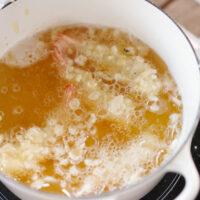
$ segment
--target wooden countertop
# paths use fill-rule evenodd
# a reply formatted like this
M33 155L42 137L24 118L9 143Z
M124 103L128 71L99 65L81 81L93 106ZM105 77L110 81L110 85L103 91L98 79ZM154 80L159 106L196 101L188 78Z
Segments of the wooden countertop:
M184 27L190 31L197 36L200 37L200 3L197 3L198 0L197 1L195 0L149 0L164 10L170 16L176 21Z

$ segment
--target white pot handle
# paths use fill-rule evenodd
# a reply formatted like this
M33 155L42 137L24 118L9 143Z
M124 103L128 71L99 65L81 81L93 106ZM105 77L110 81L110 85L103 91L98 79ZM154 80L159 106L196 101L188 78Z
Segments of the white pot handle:
M185 180L185 186L183 190L176 199L177 200L194 200L198 193L200 188L200 179L199 174L193 161L192 156L190 151L191 145L191 138L178 155L167 168L167 171L174 172L178 173L184 176Z
M183 190L176 199L177 200L194 200L200 190L200 179L199 174L193 161L191 154L191 147L192 137L191 137L178 156L171 164L168 168L168 171L170 171L178 173L184 176L185 180L185 186ZM183 29L188 36L195 50L200 62L200 39L195 36L191 33L183 28ZM200 64L199 67L200 69Z

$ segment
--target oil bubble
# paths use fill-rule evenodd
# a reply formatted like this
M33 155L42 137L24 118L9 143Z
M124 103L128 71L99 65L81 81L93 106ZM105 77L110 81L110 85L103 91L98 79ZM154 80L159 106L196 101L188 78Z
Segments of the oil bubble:
M6 94L8 91L8 87L4 86L2 86L0 90L0 91L2 94Z
M18 115L22 113L24 111L22 107L20 106L18 106L14 108L13 113L14 115Z
M21 89L20 85L16 84L13 84L12 89L12 91L16 93L20 91Z

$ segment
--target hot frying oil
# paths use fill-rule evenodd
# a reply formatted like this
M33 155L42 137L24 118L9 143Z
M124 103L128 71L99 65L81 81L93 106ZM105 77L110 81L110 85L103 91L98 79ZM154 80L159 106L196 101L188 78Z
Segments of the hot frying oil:
M102 27L82 26L75 26L57 27L36 35L40 47L45 49L46 54L40 58L23 65L10 63L15 55L10 50L0 63L0 169L7 175L33 188L49 192L63 193L67 195L80 196L90 194L95 194L115 189L138 180L160 165L171 151L170 146L172 142L181 131L182 117L182 107L181 98L178 92L177 87L164 62L154 51L133 36L116 29ZM32 59L35 55L29 55L27 59Z

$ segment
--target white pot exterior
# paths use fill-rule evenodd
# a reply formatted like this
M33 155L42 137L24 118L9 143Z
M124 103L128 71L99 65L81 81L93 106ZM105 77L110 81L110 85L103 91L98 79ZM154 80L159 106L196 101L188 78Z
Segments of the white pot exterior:
M194 131L197 124L199 115L200 93L200 75L197 61L192 48L182 32L169 18L158 9L145 0L54 0L18 0L17 2L0 11L0 57L11 47L18 41L40 30L53 26L68 24L81 23L94 24L120 28L132 33L153 48L163 59L167 64L177 84L183 100L183 126L177 147L171 157L163 163L161 167L138 183L118 191L107 193L102 196L91 197L90 199L137 199L143 196L154 187L167 171L172 169L172 165L177 159L176 157L188 138ZM61 195L52 195L32 190L7 178L0 174L0 180L12 191L24 200L59 200L68 198ZM193 166L193 175L198 176ZM18 26L19 30L12 28ZM194 184L198 185L198 179ZM27 9L29 13L27 16Z

